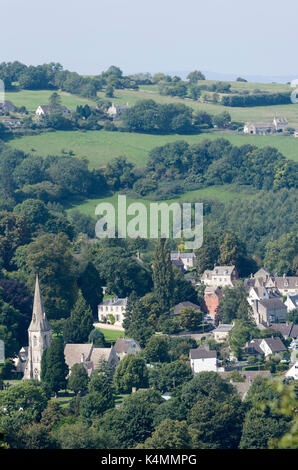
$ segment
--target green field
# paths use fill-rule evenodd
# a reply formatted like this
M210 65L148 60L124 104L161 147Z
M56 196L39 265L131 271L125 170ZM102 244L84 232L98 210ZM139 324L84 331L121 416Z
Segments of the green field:
M186 202L190 203L197 202L208 199L215 199L224 202L234 199L251 199L255 197L258 192L257 190L251 190L245 189L241 190L233 185L226 185L224 186L212 186L202 189L189 191L177 198L161 201L169 204L176 202ZM118 213L117 209L118 205L118 192L111 197L91 199L87 199L83 202L74 202L66 206L66 210L69 214L74 211L79 211L95 218L95 209L98 204L103 203L111 203L115 209L116 221ZM146 207L149 216L149 207L151 202L156 202L143 199L135 199L127 196L127 205L136 202L142 202Z
M229 112L233 120L242 122L251 121L271 122L274 118L275 114L280 117L286 117L290 126L298 128L298 104L293 104L270 106L242 107L225 107L219 104L215 104L199 100L195 101L191 99L186 99L168 96L163 96L158 93L158 85L141 86L139 90L115 90L115 97L110 100L117 104L124 104L128 103L131 106L141 99L153 99L160 103L182 103L191 107L196 111L205 111L211 114L216 114L225 110ZM232 91L243 90L248 89L253 90L257 88L266 91L272 92L287 91L292 89L288 85L272 84L246 83L236 82L228 82L232 84ZM104 92L98 92L99 97L105 98ZM212 83L212 81L204 81L205 84Z
M298 161L298 140L291 136L258 136L238 134L229 134L217 132L206 133L197 135L157 135L117 132L110 132L103 130L98 131L59 131L39 134L39 135L16 138L9 143L13 147L31 153L33 148L37 155L45 156L50 155L61 155L62 150L73 150L76 156L86 157L89 161L92 168L99 168L106 164L113 158L121 155L126 156L128 160L141 167L146 164L148 151L155 147L179 140L184 140L191 144L199 142L206 138L215 139L219 137L223 137L229 140L232 144L237 145L251 144L261 147L268 146L274 146L284 155L288 158L293 160Z
M40 90L36 91L30 90L20 90L22 91L14 92L6 91L5 95L5 99L13 102L14 105L18 107L25 106L28 111L35 111L39 105L45 105L49 104L49 98L53 92L53 90ZM87 104L92 105L96 103L88 99L71 94L65 92L59 91L59 95L61 96L61 100L62 104L70 109L75 109L77 105Z

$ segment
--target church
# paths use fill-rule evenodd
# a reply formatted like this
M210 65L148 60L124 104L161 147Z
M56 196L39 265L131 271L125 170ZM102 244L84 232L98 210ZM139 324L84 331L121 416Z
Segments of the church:
M41 370L41 361L44 350L49 347L52 336L51 328L46 316L42 300L38 276L36 276L34 299L32 318L28 331L29 341L27 352L24 358L26 361L24 371L24 379L33 379L40 380Z
M23 380L33 379L41 381L41 363L44 350L50 346L52 337L52 333L51 328L46 316L41 294L38 276L36 276L36 280L33 306L32 319L28 331L28 346L21 348L17 357L14 361L16 372L23 374ZM110 366L115 367L119 361L119 359L113 346L109 348L98 348L91 344L65 344L64 350L65 360L70 372L72 366L77 363L82 363L89 377L97 367L99 362L103 360L107 362Z

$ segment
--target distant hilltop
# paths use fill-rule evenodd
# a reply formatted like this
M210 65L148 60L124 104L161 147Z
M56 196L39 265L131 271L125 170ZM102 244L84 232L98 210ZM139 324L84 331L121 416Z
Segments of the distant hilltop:
M241 76L250 82L261 83L270 83L274 82L279 83L287 83L292 81L293 79L298 78L298 73L291 75L278 76L252 75L247 75L240 72L236 74L234 73L226 73L214 72L202 70L202 72L206 77L207 81L208 80L236 81L237 77ZM171 75L175 75L179 76L184 80L191 71L172 71L170 72L165 72Z

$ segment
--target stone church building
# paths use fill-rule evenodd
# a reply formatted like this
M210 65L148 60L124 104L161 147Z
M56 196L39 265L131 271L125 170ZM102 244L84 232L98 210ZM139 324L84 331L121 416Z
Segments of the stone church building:
M23 379L33 379L40 380L42 355L45 349L49 347L52 336L51 328L47 319L42 300L38 276L36 276L34 299L32 318L28 331L29 341L27 352L24 359L26 360Z

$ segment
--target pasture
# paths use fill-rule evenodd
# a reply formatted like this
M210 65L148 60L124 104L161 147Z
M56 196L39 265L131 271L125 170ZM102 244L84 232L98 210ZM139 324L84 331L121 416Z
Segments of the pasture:
M238 134L231 134L220 132L213 132L195 135L156 135L136 133L118 132L110 132L103 130L98 131L60 131L45 133L33 136L26 136L9 141L11 146L29 153L33 153L44 157L48 155L62 155L62 151L67 151L72 150L76 156L85 157L89 160L90 168L99 168L105 165L112 159L119 156L124 156L137 166L141 167L145 166L148 156L148 152L155 147L179 140L185 140L190 144L194 144L200 142L205 139L215 139L221 137L228 139L232 144L238 146L246 144L251 144L259 147L270 146L276 147L284 156L292 160L298 161L298 140L291 136L258 136Z

